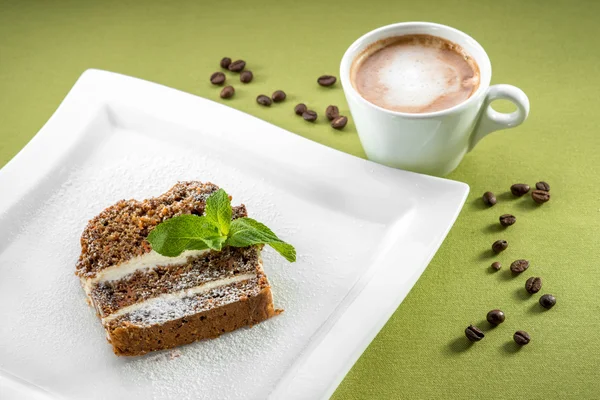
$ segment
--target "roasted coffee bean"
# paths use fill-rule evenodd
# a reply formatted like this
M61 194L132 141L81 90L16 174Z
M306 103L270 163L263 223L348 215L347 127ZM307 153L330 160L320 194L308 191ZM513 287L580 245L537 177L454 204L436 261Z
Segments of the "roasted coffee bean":
M529 267L529 261L522 259L518 259L520 260L517 260L512 263L511 264L510 268L513 273L521 273L528 269Z
M526 281L525 286L525 288L528 293L533 294L538 293L542 286L542 279L539 277L531 277Z
M318 116L316 112L312 110L306 110L302 115L303 119L310 122L313 122L317 120Z
M228 66L228 70L234 72L240 72L243 70L244 70L246 64L245 61L241 60L237 60L233 62Z
M270 98L267 96L262 94L258 96L257 97L256 101L261 105L266 106L271 106L272 102L271 98Z
M547 309L551 309L556 303L556 299L553 295L549 294L544 294L546 295L541 296L539 300L540 305L545 308Z
M498 270L500 270L502 266L500 262L496 261L491 264L491 268L492 268L497 271Z
M516 221L516 217L510 214L505 214L501 216L500 215L499 220L501 225L505 227L507 227L513 225Z
M534 190L531 195L533 200L538 204L542 204L549 201L550 200L550 196L549 192L542 190Z
M303 103L299 103L294 107L294 111L297 115L302 116L302 115L306 110L307 112L307 106Z
M235 93L235 89L231 86L227 86L223 88L220 94L220 97L224 99L227 99L232 97Z
M498 309L495 309L488 312L486 318L489 323L495 326L499 325L505 321L505 316L504 312Z
M285 92L281 90L276 90L272 95L272 100L277 103L281 102L285 100L286 96Z
M345 127L348 121L347 117L343 116L338 116L338 117L334 119L331 123L331 126L335 129L341 130L342 129Z
M489 192L485 192L482 197L485 204L491 207L497 203L497 200L494 194L493 193L488 191Z
M317 81L319 85L329 87L327 86L331 86L336 83L337 79L335 76L327 75L322 75L324 76L320 76Z
M470 342L475 342L479 341L485 337L484 333L480 329L475 326L471 325L469 325L465 330L465 334L468 340L472 341Z
M514 341L519 345L523 346L524 345L528 344L530 341L530 336L527 332L523 331L516 331L513 336Z
M525 184L513 184L510 189L513 195L516 196L520 197L529 192L530 188L529 185Z
M220 62L220 66L225 69L227 69L231 63L232 62L231 58L227 57L224 57Z
M505 240L498 240L493 243L492 248L493 252L497 254L500 253L505 250L508 246L508 242Z
M242 71L240 75L240 81L243 83L247 83L251 82L253 78L253 74L251 71L247 70L243 71Z
M329 105L326 109L326 116L330 122L331 121L332 121L340 115L338 107L334 105Z
M550 191L550 186L547 182L541 181L536 183L536 189L546 191Z
M226 77L224 73L220 72L216 72L212 74L210 78L210 82L214 85L220 85L224 83L226 79Z

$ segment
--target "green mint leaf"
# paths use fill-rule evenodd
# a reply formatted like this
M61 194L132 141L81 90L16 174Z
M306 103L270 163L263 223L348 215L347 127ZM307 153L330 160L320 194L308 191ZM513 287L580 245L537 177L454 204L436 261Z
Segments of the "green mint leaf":
M272 242L268 244L274 249L288 261L291 262L295 262L296 260L296 252L295 248L291 245L287 243L283 242Z
M224 236L228 235L232 217L232 210L229 197L223 189L219 189L208 197L206 201L205 214L206 218L218 228L220 233Z
M223 189L219 189L206 199L205 216L182 215L169 219L157 225L147 238L154 251L166 256L173 257L180 255L184 250L202 250L209 249L219 251L226 245L237 247L245 247L258 244L268 244L290 262L294 262L296 258L296 252L293 246L280 240L270 229L263 224L251 218L239 218L232 221L232 210L229 197Z
M296 259L296 253L293 246L282 241L267 227L263 224L251 218L246 217L233 220L231 223L228 241L228 245L235 247L244 247L257 244L267 244L271 246L287 260L293 263Z
M157 225L150 233L147 238L154 251L164 256L173 257L180 255L184 250L199 250L210 249L220 251L228 237L220 234L219 229L213 225L213 223L204 216L188 215L180 215L167 220Z
M216 234L218 235L203 238L199 238L198 240L202 241L212 250L222 251L222 248L227 240L227 236L223 236Z
M265 244L271 242L282 242L271 230L263 224L251 218L243 217L232 221L229 237L229 244L235 247L244 247L256 244Z

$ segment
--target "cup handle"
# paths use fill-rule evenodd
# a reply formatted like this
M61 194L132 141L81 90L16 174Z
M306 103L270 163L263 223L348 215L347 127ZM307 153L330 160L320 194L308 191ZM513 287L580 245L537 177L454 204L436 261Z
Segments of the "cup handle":
M483 109L476 127L472 135L469 150L470 152L482 138L497 130L515 127L524 122L528 116L530 108L529 100L526 94L520 89L514 86L506 84L493 85L489 88L484 102ZM501 113L495 110L491 107L491 103L498 99L504 99L510 101L517 106L517 110L511 113Z

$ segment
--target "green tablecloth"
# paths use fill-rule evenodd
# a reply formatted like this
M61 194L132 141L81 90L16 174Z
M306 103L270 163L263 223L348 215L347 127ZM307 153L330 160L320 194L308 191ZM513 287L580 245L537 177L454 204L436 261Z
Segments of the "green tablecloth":
M335 132L324 123L309 124L292 114L293 105L301 100L322 113L327 104L339 104L343 114L348 113L341 88L333 90L319 88L314 81L321 74L337 74L339 61L347 46L360 35L379 26L400 21L425 20L452 25L474 36L487 50L494 68L493 83L510 83L521 87L531 99L531 115L523 126L485 138L449 178L469 183L472 192L456 224L416 286L341 384L333 399L404 398L600 398L600 315L600 256L597 247L600 236L600 133L597 127L600 91L600 2L591 1L405 1L272 1L250 2L218 1L155 2L129 1L0 1L0 166L17 153L48 119L82 72L88 68L100 68L138 77L219 101L218 90L207 82L222 56L245 59L257 78L250 86L235 85L239 91L227 104L316 141L358 156L364 156L352 123L343 132ZM512 182L534 183L542 178L552 185L552 201L539 208L528 198L516 200L504 194ZM481 323L489 309L499 307L507 313L506 323L490 332L482 342L468 347L462 333L468 323ZM559 298L556 308L541 312L536 297L523 294L524 278L535 274L544 278L543 292L551 292ZM510 249L497 258L506 265L500 273L490 273L488 248L499 237L510 241ZM289 93L287 103L269 109L258 106L253 99L261 92L269 94L279 88ZM528 258L533 266L522 276L512 279L506 268L516 258ZM531 332L532 343L518 352L512 343L512 333L519 328ZM499 193L500 203L492 209L483 209L479 196L488 189ZM497 217L507 211L517 215L518 223L505 231L497 230Z

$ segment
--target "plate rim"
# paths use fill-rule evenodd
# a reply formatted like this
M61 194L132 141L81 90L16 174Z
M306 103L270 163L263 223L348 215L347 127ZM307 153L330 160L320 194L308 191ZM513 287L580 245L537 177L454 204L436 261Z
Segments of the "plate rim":
M111 72L94 69L89 69L82 74L54 113L38 132L0 171L0 187L7 188L8 195L0 197L0 220L30 191L34 190L48 173L48 169L42 168L29 169L25 167L34 160L37 166L44 165L54 168L61 154L51 154L45 151L49 144L63 138L70 139L69 146L62 150L62 154L69 152L69 147L76 145L78 141L72 132L81 132L97 114L108 98L109 90L125 90L126 84L141 85L150 90L183 98L182 94L193 100L211 103L269 125L282 132L283 140L300 142L332 157L351 160L364 166L381 170L393 170L386 167L310 140L246 113L216 102L155 83ZM452 211L445 216L445 221L441 223L437 239L417 270L416 276L412 277L407 292L388 301L386 308L378 311L376 321L371 321L371 327L359 337L353 338L354 344L344 347L352 347L349 356L335 367L324 371L320 371L317 380L321 381L322 389L319 398L329 398L351 368L398 307L438 250L461 211L469 192L469 187L466 183L394 169L394 174L414 180L432 184L448 185L455 189ZM300 363L292 372L289 368L277 382L268 397L275 398L286 393L290 394L303 386L302 382L298 377L315 372L311 367L307 367L307 359L322 346L326 338L338 336L343 328L338 319L321 338L310 354L306 355L306 349L302 351L299 358L293 362L293 366ZM374 271L362 288L347 306L340 318L349 313L357 314L365 307L358 301L361 296L374 291L364 291L371 285L381 285L370 278L383 271ZM71 113L73 108L88 110L73 121ZM12 373L0 367L0 373L7 379L11 379ZM71 126L70 130L55 129L65 123ZM46 390L31 382L15 377L28 383L22 387L33 386ZM387 290L393 289L389 283ZM336 313L337 307L331 314Z

